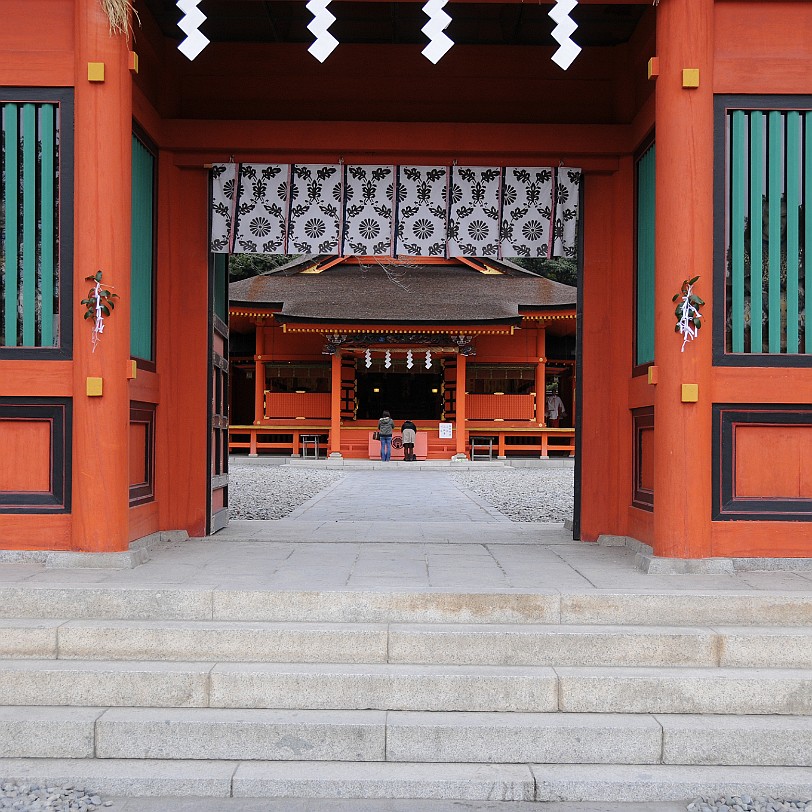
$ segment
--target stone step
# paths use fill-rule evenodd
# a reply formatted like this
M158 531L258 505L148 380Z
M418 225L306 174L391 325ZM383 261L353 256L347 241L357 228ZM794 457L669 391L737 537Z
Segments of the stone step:
M701 794L714 796L738 794L792 798L812 798L812 769L792 767L682 767L666 765L516 765L325 762L269 762L124 760L86 759L0 759L0 773L11 782L85 785L104 795L132 797L221 797L266 798L435 799L525 801L663 802L688 800Z
M46 705L154 707L203 707L317 709L370 709L520 711L552 711L557 709L557 679L552 669L531 667L456 667L372 664L284 664L127 662L51 660L0 660L0 705Z
M684 668L591 668L561 667L555 669L559 682L559 709L566 712L613 713L762 714L812 715L812 672L808 669Z
M360 711L310 711L189 708L79 708L25 706L0 708L0 758L58 758L268 760L433 762L464 763L596 763L704 765L812 766L812 717L530 713L451 713Z
M433 591L378 592L370 591L281 591L155 586L81 586L28 584L0 586L0 618L61 619L68 605L72 619L192 620L298 622L305 618L312 622L365 623L499 623L584 625L717 626L808 626L812 610L812 594L799 592L731 591L709 593L695 590L636 592L601 590L562 593L555 590L468 593Z
M0 660L0 705L49 705L139 707L184 707L377 710L529 712L608 713L684 713L812 715L812 672L808 669L566 667L526 666L460 666L385 664L314 664L127 662L64 660Z
M250 621L134 621L110 620L0 619L0 658L36 658L188 661L393 663L483 665L714 666L812 668L812 628L789 627L696 627L537 625L503 624L387 624L277 623Z

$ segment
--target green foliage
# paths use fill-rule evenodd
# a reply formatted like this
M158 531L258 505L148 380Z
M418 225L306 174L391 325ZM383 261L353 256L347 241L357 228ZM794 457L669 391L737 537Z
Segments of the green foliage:
M680 322L682 321L685 308L687 307L687 320L698 330L702 327L700 308L706 303L702 299L691 292L689 294L689 288L697 282L700 276L694 276L693 278L684 280L681 286L680 292L672 297L672 302L679 302L675 310L675 314L677 318L677 322L675 326L675 332L680 332ZM685 299L686 295L688 299L687 305Z
M554 281L571 286L577 287L578 264L576 259L568 258L560 258L548 259L528 257L510 257L509 261L527 270Z
M85 278L85 281L90 281L94 283L93 287L89 290L87 298L81 300L81 304L86 306L86 311L84 315L84 319L95 319L96 311L95 282L102 282L102 271L98 270L96 273ZM119 298L118 294L114 293L106 289L100 288L99 293L102 314L106 317L110 315L115 305L114 299Z
M229 257L229 278L231 282L253 277L274 269L291 261L300 255L276 255L254 254L234 254Z

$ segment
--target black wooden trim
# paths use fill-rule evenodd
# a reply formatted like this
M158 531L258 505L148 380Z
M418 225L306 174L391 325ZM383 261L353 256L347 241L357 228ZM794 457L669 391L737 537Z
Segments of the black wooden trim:
M39 398L5 397L0 399L0 421L13 420L48 421L51 426L51 486L49 492L0 492L0 513L25 514L39 514L70 513L71 507L72 463L72 401L68 398Z
M58 190L59 212L59 248L58 252L59 274L59 314L58 318L59 336L59 347L0 347L0 360L67 360L72 359L74 303L73 299L74 285L73 281L74 227L74 93L72 88L54 88L50 87L32 88L0 87L0 101L9 103L24 102L55 103L59 105L59 181Z
M725 196L725 172L727 152L725 125L728 110L812 110L812 96L786 95L771 95L718 95L714 97L714 174L713 275L713 365L735 367L776 367L780 368L797 367L812 367L812 356L804 354L726 353L726 336L725 325L726 303L725 222L729 202Z
M156 404L134 401L130 401L130 423L140 423L146 425L145 463L146 481L142 483L130 484L129 489L129 506L133 507L147 502L154 501L155 484L154 480L155 462L155 432Z
M632 506L652 512L654 508L654 489L644 488L641 481L642 459L642 435L644 431L650 431L654 429L654 406L647 406L632 410L633 447L632 466Z
M585 198L584 188L586 181L584 172L582 171L579 192L579 214L576 315L576 352L575 365L576 385L575 438L574 489L573 518L573 539L580 539L582 484L582 454L581 443L583 436L582 426L583 404L583 297L584 275L584 236L586 217L584 204Z
M740 404L714 404L712 415L712 519L716 521L812 521L812 499L798 498L778 498L736 497L736 426L743 424L769 426L812 426L812 405L766 404Z

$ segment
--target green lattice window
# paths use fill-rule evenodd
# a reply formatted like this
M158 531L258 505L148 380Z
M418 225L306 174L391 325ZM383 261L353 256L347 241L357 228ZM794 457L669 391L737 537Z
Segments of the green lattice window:
M154 274L155 252L155 219L156 163L154 153L134 134L132 140L132 211L131 260L131 354L133 358L149 362L154 361Z
M805 297L806 279L805 248L812 238L812 207L805 205L812 190L812 112L802 109L726 109L724 128L726 142L724 250L725 352L735 354L803 355L812 353L812 327L808 328L805 321Z
M36 91L0 90L0 246L0 351L6 358L17 352L36 348L41 357L64 356L70 348L70 308L64 306L66 291L70 290L69 252L71 241L68 235L67 245L61 245L60 234L72 231L70 206L60 207L60 187L65 186L70 167L71 151L66 139L61 138L62 131L71 127L68 97L63 92L61 102L34 98ZM22 99L3 101L7 97Z
M640 366L654 363L655 247L655 148L653 144L638 158L636 170L636 233L635 346L634 351L635 365Z

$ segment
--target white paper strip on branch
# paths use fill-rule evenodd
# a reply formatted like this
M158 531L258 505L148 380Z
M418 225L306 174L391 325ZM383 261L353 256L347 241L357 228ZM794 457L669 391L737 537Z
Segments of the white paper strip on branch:
M399 174L396 253L400 255L419 256L445 256L447 223L446 196L448 181L448 169L444 166L401 166Z
M447 254L453 256L497 257L499 251L499 195L501 184L501 169L497 167L464 167L454 166L452 170L450 192L451 200L448 230Z
M289 223L288 252L303 254L337 254L339 250L340 211L343 204L342 174L340 165L297 165L292 166L291 192L292 196Z
M240 164L239 198L233 250L237 253L285 254L284 246L286 223L289 164Z
M553 244L553 256L572 257L577 256L577 234L578 230L580 186L582 173L580 168L561 167L556 170L555 213Z
M551 242L553 171L551 167L506 167L502 191L502 207L501 250L502 256L516 256L548 258Z
M394 181L394 167L381 165L349 165L346 169L343 255L389 256L392 250L393 220L392 189Z
M236 176L237 164L214 164L211 169L212 191L210 223L211 231L211 252L216 253L229 253L232 218L235 210Z

